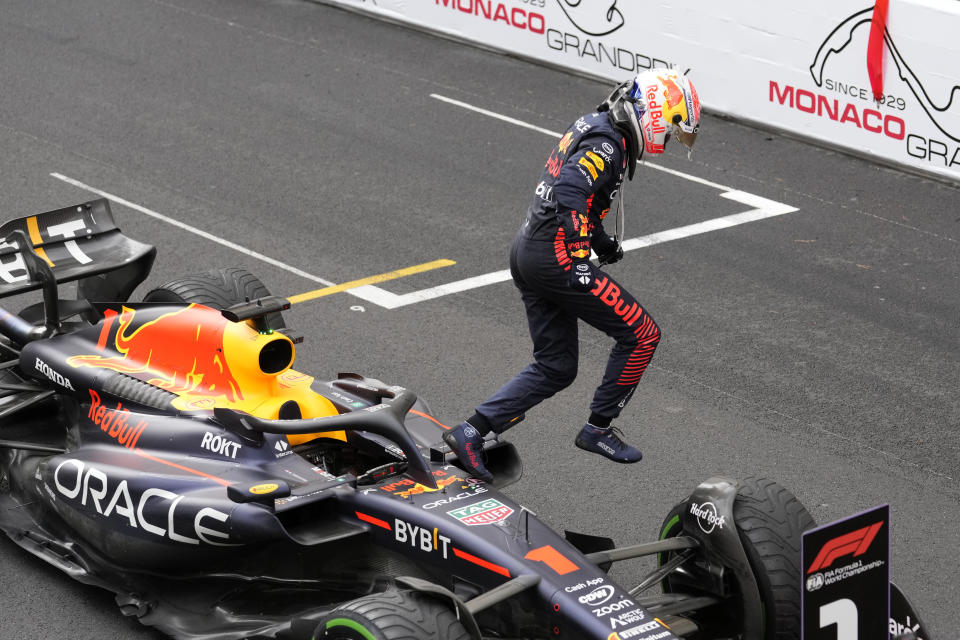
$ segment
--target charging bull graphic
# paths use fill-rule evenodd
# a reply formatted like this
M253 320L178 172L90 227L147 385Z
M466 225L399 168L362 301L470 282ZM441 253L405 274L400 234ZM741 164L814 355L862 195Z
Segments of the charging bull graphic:
M113 343L120 356L80 355L68 358L67 363L74 367L91 367L108 369L127 374L147 374L148 377L137 376L156 386L177 394L190 393L195 395L222 396L230 403L243 399L238 382L231 373L225 355L223 341L225 326L228 321L218 312L202 306L192 304L188 307L164 314L131 330L137 311L124 307L120 314L108 311L105 316L99 345L106 346L112 326L116 323L117 327Z

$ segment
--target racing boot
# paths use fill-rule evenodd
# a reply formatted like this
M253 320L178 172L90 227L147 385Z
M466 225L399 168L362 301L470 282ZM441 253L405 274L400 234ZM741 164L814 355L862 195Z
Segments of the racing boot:
M612 426L603 428L592 425L588 421L578 435L575 442L576 446L587 451L599 454L619 463L632 463L639 462L642 458L641 451L623 441L620 430Z
M492 482L494 476L485 466L483 459L483 448L484 436L472 425L466 421L461 423L443 435L444 442L456 453L463 468L476 477L486 482Z

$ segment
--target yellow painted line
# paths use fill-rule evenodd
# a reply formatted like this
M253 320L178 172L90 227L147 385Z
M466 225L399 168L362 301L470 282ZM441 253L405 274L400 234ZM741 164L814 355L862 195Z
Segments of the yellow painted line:
M39 229L36 217L29 217L27 220L27 225L29 236L37 254L43 259L53 268L54 263L49 259L41 245L43 244L42 236Z
M400 278L456 264L454 260L440 259L434 261L356 280L288 297L290 303L295 304L356 288Z

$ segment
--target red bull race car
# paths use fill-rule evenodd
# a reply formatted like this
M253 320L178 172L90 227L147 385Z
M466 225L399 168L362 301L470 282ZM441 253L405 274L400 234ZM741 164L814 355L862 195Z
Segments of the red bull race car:
M502 490L520 477L521 465L513 445L492 437L484 450L497 480L490 485L467 475L441 440L445 427L410 390L352 373L323 380L293 369L296 338L280 313L289 306L244 269L225 269L189 277L158 287L136 302L127 299L150 272L156 249L121 234L104 199L6 222L0 229L0 298L40 291L43 300L14 312L0 308L0 527L15 543L76 579L114 592L121 611L174 637L213 640L251 638L395 640L509 638L571 638L597 640L672 640L679 637L799 640L800 536L814 521L796 498L773 481L712 478L700 485L665 518L658 541L618 548L607 538L553 530ZM654 555L657 567L639 584L627 589L607 574L612 562ZM76 298L60 297L61 286L75 282Z

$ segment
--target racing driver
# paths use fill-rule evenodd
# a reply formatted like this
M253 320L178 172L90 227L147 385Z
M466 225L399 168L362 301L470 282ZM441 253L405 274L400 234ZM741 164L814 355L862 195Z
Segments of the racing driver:
M592 248L601 266L619 261L624 255L619 240L605 232L603 222L615 200L620 215L620 192L625 173L631 180L642 152L661 154L671 135L691 150L699 128L700 102L690 79L674 71L662 69L643 72L617 86L596 112L582 116L571 125L550 154L523 223L512 244L510 255L511 275L525 305L535 360L476 409L475 414L446 433L444 439L468 471L487 482L493 478L482 457L483 438L491 431L500 434L523 419L526 411L570 385L578 373L578 318L615 339L602 381L593 396L588 420L575 439L576 446L620 463L640 462L643 454L621 438L621 432L612 425L632 396L660 340L660 329L651 316L619 282L589 260Z

